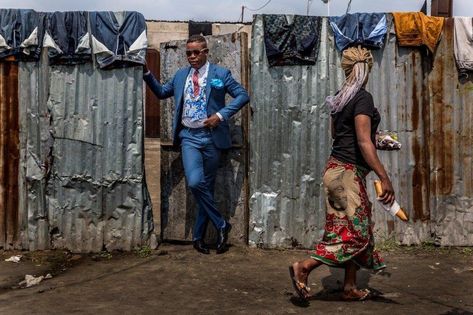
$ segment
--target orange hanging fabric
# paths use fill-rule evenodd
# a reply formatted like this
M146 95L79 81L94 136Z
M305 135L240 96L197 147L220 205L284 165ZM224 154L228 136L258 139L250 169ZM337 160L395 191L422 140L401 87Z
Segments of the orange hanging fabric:
M445 18L428 16L421 12L416 12L402 13L398 12L393 14L397 40L400 46L417 46L426 45L432 53L434 52L442 32Z

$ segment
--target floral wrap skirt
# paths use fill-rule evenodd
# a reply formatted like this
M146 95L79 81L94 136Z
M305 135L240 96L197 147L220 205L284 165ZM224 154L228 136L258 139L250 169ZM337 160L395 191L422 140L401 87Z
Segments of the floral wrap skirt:
M327 209L324 235L322 241L315 245L315 250L311 253L311 257L328 265L336 267L343 267L344 263L351 260L361 267L376 270L386 268L383 260L374 249L373 224L371 218L372 205L368 198L365 178L369 170L353 164L342 162L331 156L327 163L323 179Z

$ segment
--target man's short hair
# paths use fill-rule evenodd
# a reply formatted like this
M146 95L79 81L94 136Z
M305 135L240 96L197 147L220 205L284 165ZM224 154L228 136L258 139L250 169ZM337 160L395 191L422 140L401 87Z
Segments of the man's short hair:
M200 35L193 35L189 37L186 43L190 43L194 42L203 43L205 48L206 46L207 48L207 41L204 36Z

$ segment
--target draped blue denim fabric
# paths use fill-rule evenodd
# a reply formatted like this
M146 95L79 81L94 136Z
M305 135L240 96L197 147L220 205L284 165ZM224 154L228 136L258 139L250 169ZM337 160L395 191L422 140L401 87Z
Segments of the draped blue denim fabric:
M352 14L348 14L338 17L330 17L329 21L334 34L336 46L339 51L342 51L350 46L359 44L373 48L381 48L383 45L385 36L387 32L387 19L385 13L356 13Z
M75 64L85 62L91 60L90 38L87 25L88 19L88 13L83 11L72 11L68 12L55 12L49 15L49 23L46 32L43 47L47 47L49 59L51 63L60 63Z
M0 59L10 56L15 56L19 59L24 60L32 59L33 60L39 60L45 28L46 14L36 12L30 9L0 9Z
M146 50L147 46L146 27L145 19L141 13L135 12L89 12L89 20L91 32L92 52L95 56L100 68L106 68L121 67L128 64L137 65L141 65L145 64Z

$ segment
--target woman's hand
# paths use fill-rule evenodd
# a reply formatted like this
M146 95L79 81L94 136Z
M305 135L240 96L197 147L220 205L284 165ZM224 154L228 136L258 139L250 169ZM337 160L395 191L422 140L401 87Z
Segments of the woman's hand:
M392 184L389 178L387 177L388 178L381 179L382 190L382 194L379 196L379 200L385 204L391 206L395 199L395 195L394 190L392 186Z

